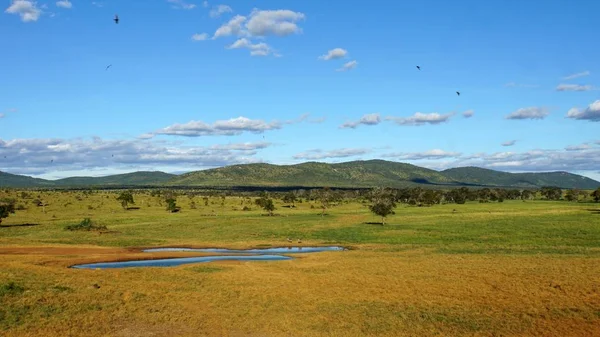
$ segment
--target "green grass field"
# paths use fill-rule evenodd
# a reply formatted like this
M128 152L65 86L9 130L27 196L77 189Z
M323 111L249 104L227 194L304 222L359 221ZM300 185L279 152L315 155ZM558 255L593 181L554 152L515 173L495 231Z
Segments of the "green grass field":
M33 206L30 199L17 202L28 207L4 220L0 229L0 331L3 336L322 336L600 336L600 214L590 211L599 208L598 204L538 201L410 207L400 204L384 226L375 223L381 219L371 214L365 204L350 201L329 209L323 218L317 205L311 210L311 203L297 203L297 209L284 208L279 200L273 218L243 198L228 197L223 207L220 198L211 198L207 207L201 197L194 197L197 209L189 208L190 198L178 196L179 213L168 213L157 197L135 194L137 210L124 211L115 199L118 194L103 192L86 196L81 193L40 192L40 197L50 204L44 208ZM141 247L174 246L239 248L287 246L286 238L302 239L302 246L335 244L353 248L347 251L307 254L290 261L215 262L167 268L143 268L100 270L78 270L66 268L72 264L141 258L203 255L191 253L140 253ZM81 222L85 216L108 228L107 232L66 231L63 227Z

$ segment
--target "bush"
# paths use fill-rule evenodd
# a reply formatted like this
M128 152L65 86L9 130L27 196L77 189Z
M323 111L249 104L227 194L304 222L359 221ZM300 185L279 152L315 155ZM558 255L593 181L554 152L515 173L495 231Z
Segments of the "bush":
M67 230L74 231L81 230L90 231L94 231L107 230L107 227L103 225L98 225L93 222L90 218L86 218L78 224L73 225L69 225L64 228Z
M0 297L2 297L6 295L13 295L20 294L24 292L24 287L11 281L10 283L4 284L0 286Z

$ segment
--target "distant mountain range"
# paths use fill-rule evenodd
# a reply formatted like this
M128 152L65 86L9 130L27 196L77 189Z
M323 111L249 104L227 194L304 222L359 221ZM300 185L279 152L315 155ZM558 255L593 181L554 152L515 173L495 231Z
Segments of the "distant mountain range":
M253 164L235 165L175 175L157 171L150 172L144 171L101 177L73 177L56 180L47 180L0 172L0 187L38 188L90 187L164 186L217 187L320 187L327 186L331 187L360 188L380 186L397 187L427 186L434 187L456 187L460 186L475 187L536 188L547 186L556 186L562 188L595 189L600 187L600 182L578 175L565 172L519 173L510 173L474 167L463 167L437 171L409 164L379 160L369 160L331 164L315 162L309 162L293 165Z

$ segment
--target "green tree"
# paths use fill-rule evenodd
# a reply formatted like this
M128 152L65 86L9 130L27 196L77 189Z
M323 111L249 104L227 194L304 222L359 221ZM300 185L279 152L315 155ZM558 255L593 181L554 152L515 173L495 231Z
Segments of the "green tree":
M579 199L580 191L577 189L569 189L565 194L565 199L568 201L576 201Z
M288 204L292 204L292 207L295 207L295 203L297 199L296 195L297 194L292 191L287 192L282 199L283 202Z
M180 209L179 208L176 204L176 200L174 197L170 197L165 200L167 204L166 210L172 213L176 212Z
M329 187L325 187L317 192L317 199L321 202L321 206L322 210L321 216L324 216L326 210L329 206L332 197L330 188Z
M385 225L385 218L391 214L395 214L394 209L396 206L395 202L396 196L391 189L381 188L376 188L371 191L370 198L372 203L369 207L370 211L377 215L382 217L382 225Z
M125 191L123 192L115 199L121 202L121 206L126 210L128 208L128 204L135 204L131 191Z
M596 189L593 193L592 191L591 195L594 199L595 202L599 202L600 200L600 188Z
M17 202L13 199L1 199L0 202L0 223L1 225L2 221L3 218L7 218L10 214L14 214L15 212L15 202Z
M563 190L558 187L552 186L547 186L542 188L540 192L546 199L551 200L560 200L560 199L562 195L562 191Z
M269 198L270 199L266 199L266 200L263 204L263 209L269 213L269 216L273 216L273 211L276 209L274 205L273 200Z

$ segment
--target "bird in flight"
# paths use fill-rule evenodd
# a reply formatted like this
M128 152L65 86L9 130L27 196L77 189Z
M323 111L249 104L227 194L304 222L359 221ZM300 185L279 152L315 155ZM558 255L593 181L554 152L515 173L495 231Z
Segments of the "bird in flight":
M113 65L111 64L107 66L105 70L107 70Z
M460 92L456 91L457 95L460 96Z
M115 16L113 20L114 20L117 25L119 23L119 19L118 15L115 14Z
M416 66L418 70L421 70L420 66L416 65L418 66Z

